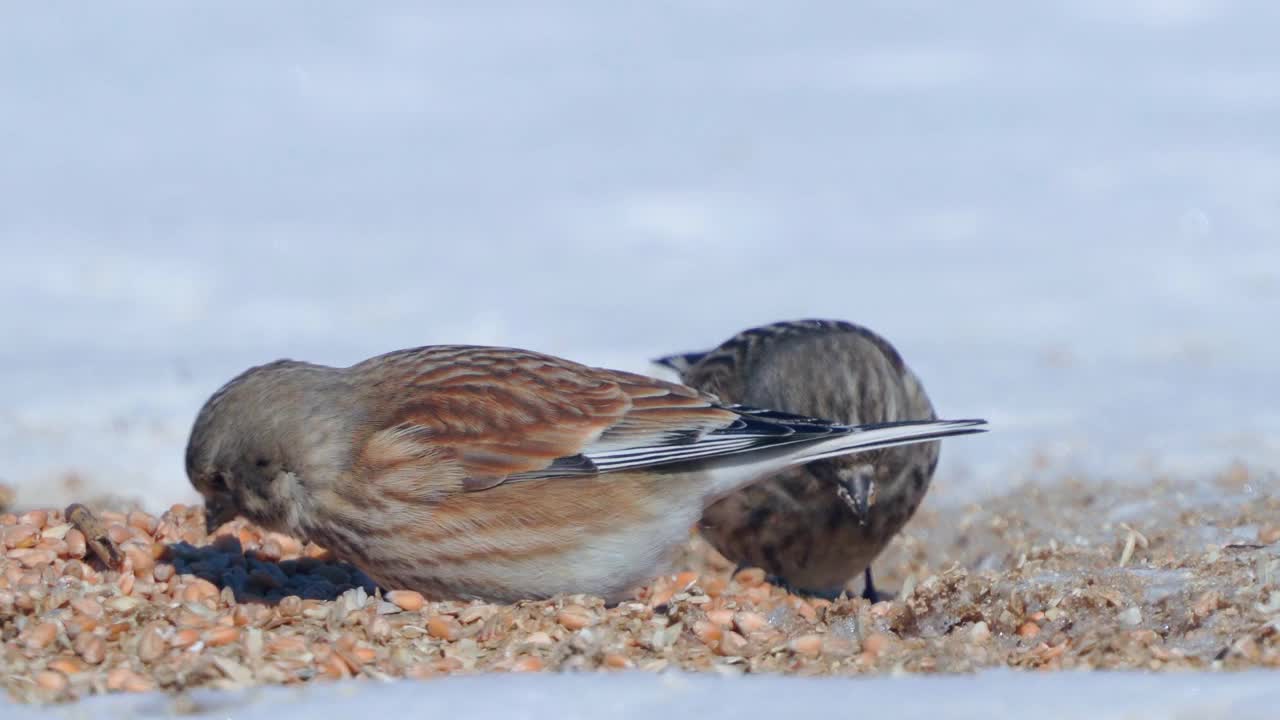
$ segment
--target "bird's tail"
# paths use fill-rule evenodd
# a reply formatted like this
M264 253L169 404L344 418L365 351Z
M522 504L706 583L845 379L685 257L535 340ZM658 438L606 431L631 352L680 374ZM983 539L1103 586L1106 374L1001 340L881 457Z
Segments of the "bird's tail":
M789 467L806 464L814 461L899 445L926 442L947 437L985 432L986 421L981 419L905 421L849 426L769 412L770 418L790 427L808 423L798 438L778 441L770 445L717 458L706 498L709 502ZM821 427L809 427L814 423L822 423Z
M838 456L899 445L917 443L946 437L985 432L987 421L980 419L905 421L850 426L847 432L812 443L798 444L787 454L786 465L797 465Z

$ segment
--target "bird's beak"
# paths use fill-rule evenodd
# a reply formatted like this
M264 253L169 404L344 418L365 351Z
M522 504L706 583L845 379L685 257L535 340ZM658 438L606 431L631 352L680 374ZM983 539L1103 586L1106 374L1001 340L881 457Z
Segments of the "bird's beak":
M874 470L868 467L859 469L852 478L842 478L837 489L837 493L858 519L859 525L865 526L868 520L870 508L875 504L876 489L874 478Z
M205 504L205 513L206 533L211 534L222 525L235 518L237 513L230 505L215 498L216 499L206 499Z

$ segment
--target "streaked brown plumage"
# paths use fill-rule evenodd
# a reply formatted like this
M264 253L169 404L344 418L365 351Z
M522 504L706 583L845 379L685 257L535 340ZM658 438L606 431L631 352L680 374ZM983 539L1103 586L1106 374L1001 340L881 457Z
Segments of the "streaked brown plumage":
M914 513L927 491L939 457L939 442L927 442L820 460L792 468L735 492L709 507L698 525L709 542L733 562L761 567L798 591L827 596L839 594L854 576L865 572L867 594L875 595L869 566ZM833 319L773 323L741 332L709 352L670 356L656 361L680 372L682 382L732 403L765 407L853 424L935 419L934 409L918 379L887 340L865 328ZM833 488L840 483L849 491L843 499Z
M981 430L981 420L856 429L795 416L730 407L688 387L634 374L589 367L530 351L472 346L431 346L388 353L343 369L287 360L251 368L211 396L194 423L186 458L188 477L204 497L211 527L240 514L265 527L317 541L386 587L416 589L430 596L514 600L580 592L616 598L655 575L706 505L761 476L807 458Z

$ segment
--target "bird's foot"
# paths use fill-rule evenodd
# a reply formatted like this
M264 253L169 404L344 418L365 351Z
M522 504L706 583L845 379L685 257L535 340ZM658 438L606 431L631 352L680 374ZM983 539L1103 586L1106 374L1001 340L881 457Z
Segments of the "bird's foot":
M865 570L864 577L864 587L861 596L873 604L878 602L891 601L897 598L898 593L877 588L874 584L870 567Z

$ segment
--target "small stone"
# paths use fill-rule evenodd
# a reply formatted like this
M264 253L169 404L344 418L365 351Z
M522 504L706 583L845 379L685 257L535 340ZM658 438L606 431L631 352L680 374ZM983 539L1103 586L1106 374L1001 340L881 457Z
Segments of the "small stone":
M132 533L122 524L113 524L108 527L107 536L117 547L133 537Z
M225 676L233 683L238 686L247 686L253 681L253 674L249 669L228 657L215 656L212 661Z
M633 667L634 663L628 658L623 655L615 653L609 653L603 659L603 665L608 668L615 669L627 669Z
M881 601L872 605L869 611L872 616L877 617L886 617L893 611L893 604L887 601Z
M7 555L9 559L16 560L23 568L40 569L53 563L57 558L56 554L49 550L34 548L28 549L17 549L9 551Z
M390 602L402 610L410 612L416 612L422 609L425 604L425 598L418 592L411 590L395 590L387 593L384 597L389 602Z
M182 600L189 603L194 602L215 602L219 595L219 588L211 582L202 578L197 577L191 579L182 592Z
M554 644L554 640L545 631L535 631L527 636L525 639L525 643L537 646L550 646Z
M465 609L458 616L459 621L463 624L471 624L488 619L496 613L492 605L475 605Z
M302 545L299 541L292 537L281 533L269 532L264 535L264 548L268 542L279 546L281 554L281 558L297 557L302 551Z
M66 536L72 528L71 524L67 523L60 524L47 527L41 532L41 537L45 539L56 540L64 540Z
M148 535L153 535L158 527L158 520L154 517L144 512L138 511L131 511L127 516L126 521L129 526L136 528Z
M749 645L748 641L740 634L731 630L729 631L722 631L722 635L719 644L715 649L718 654L728 657L741 657L745 655ZM664 647L669 644L665 636L662 644Z
M155 566L155 560L149 547L145 549L135 544L126 546L122 549L125 558L129 561L135 575L139 576L143 576L151 573Z
M40 528L30 524L19 524L5 527L0 532L0 545L7 549L31 548L35 546L40 535Z
M379 615L368 622L367 629L367 634L371 640L385 641L393 635L391 624L386 617Z
M35 650L43 649L52 643L57 638L57 627L54 623L48 622L44 622L28 628L22 635L23 643L27 648Z
M277 611L281 617L295 617L301 614L302 610L302 600L299 596L293 595L282 598L277 606Z
M78 659L67 657L58 657L48 663L48 668L62 673L69 676L77 674L84 671L84 665Z
M703 579L700 583L706 595L712 598L720 597L727 589L728 581L721 577L714 577L709 579Z
M721 627L728 627L732 625L735 613L731 610L727 609L710 610L706 614L707 620Z
M43 690L55 693L59 693L65 690L68 686L68 680L65 674L55 671L45 670L35 674L34 678L35 684Z
M1198 621L1204 620L1217 611L1222 604L1222 596L1217 590L1210 590L1201 595L1192 605L1192 615Z
M789 649L797 654L809 657L817 657L822 654L823 644L823 639L821 635L815 634L805 634L792 639L788 644Z
M184 628L174 633L169 640L169 646L180 649L190 647L200 640L200 632L192 628Z
M139 639L137 650L138 657L145 662L152 662L163 656L166 650L166 644L159 630L153 626L143 631Z
M126 668L119 668L107 674L106 685L108 690L130 692L146 692L155 688L152 682L146 678Z
M98 627L99 623L91 618L81 615L76 615L63 621L63 626L69 638L73 638L77 637L82 633L88 633L92 632Z
M648 600L648 606L651 608L658 608L666 606L670 604L675 595L675 587L672 585L665 585L654 589Z
M121 596L110 599L106 603L106 607L114 612L121 613L127 613L132 611L142 604L142 601L136 597L130 596Z
M694 623L693 628L695 635L705 644L711 647L715 647L720 641L723 634L721 625L705 620L699 620Z
M677 592L683 592L688 590L698 582L699 578L699 574L689 571L678 574L674 581L674 585Z
M890 646L892 642L889 636L882 633L872 633L862 640L862 648L863 652L874 658L884 653Z
M428 634L432 637L450 642L455 640L461 635L461 626L455 618L445 615L434 615L427 621L427 628Z
M248 658L252 660L257 660L261 658L263 654L264 644L264 638L262 629L251 627L245 631L245 652Z
M202 638L206 646L213 647L218 647L231 644L237 642L240 637L240 630L233 627L219 627L208 631L203 634Z
M47 510L37 509L26 512L19 516L18 521L21 524L34 526L39 529L43 529L47 524L49 515Z
M518 658L512 663L511 668L512 672L534 672L542 670L544 666L542 661L538 658L533 656L523 656Z
M99 664L104 660L107 648L103 638L87 633L81 633L73 642L73 648L86 663L93 665Z
M1126 609L1118 614L1118 619L1121 624L1130 627L1134 627L1142 623L1142 614L1140 608L1134 606Z
M71 608L76 612L89 618L96 620L101 620L105 614L103 606L94 599L86 597L73 599L70 603Z
M583 607L571 605L561 609L557 616L557 621L565 628L571 630L580 630L595 623L595 619L591 613Z
M67 546L67 552L69 557L80 559L84 558L87 552L87 543L84 535L80 530L73 527L69 529L63 539Z
M748 636L759 632L769 627L769 623L765 616L759 613L750 611L741 611L734 614L733 619L733 624L738 631L744 635Z

